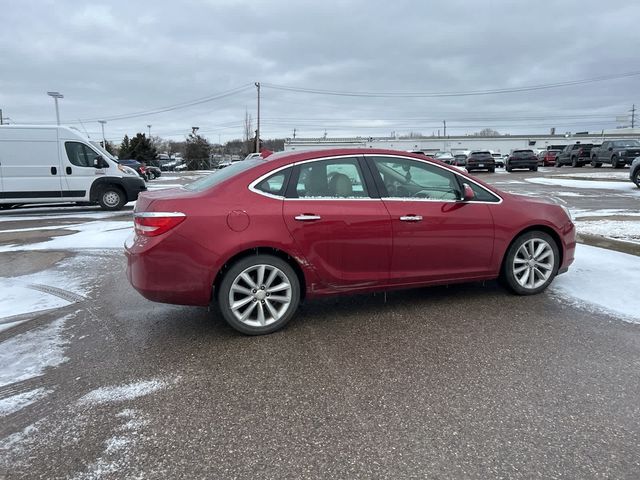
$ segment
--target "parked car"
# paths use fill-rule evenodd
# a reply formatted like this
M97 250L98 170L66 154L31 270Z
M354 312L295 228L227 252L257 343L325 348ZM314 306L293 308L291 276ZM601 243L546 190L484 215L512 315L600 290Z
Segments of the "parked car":
M507 160L505 165L505 169L508 173L516 169L528 169L532 171L538 171L538 159L532 149L522 149L520 150L513 150Z
M434 158L435 158L449 165L453 163L454 156L449 152L441 151L437 152L436 151Z
M623 140L604 141L601 146L592 148L591 153L591 165L596 168L600 168L603 163L610 163L614 169L621 168L632 163L633 159L640 155L640 141L633 139Z
M162 172L161 169L155 166L147 166L146 171L148 180L152 180L161 176Z
M94 144L77 130L62 126L38 125L0 125L0 208L10 208L18 205L36 203L64 203L68 202L98 204L105 210L119 210L128 202L137 199L139 192L147 188L134 170L120 164L105 150Z
M494 159L496 169L497 168L504 168L504 161L503 156L499 153L491 153L491 154Z
M544 151L541 157L541 164L539 160L539 165L544 166L554 166L556 157L560 151L561 150L554 149L551 149Z
M575 257L575 228L567 210L558 204L503 192L455 168L409 152L360 148L280 153L264 159L242 161L182 187L143 193L137 202L134 217L135 234L125 243L128 281L145 297L156 302L204 306L215 303L230 326L246 334L266 334L282 328L293 316L302 298L502 278L511 291L522 296L542 292L558 273L566 272Z
M131 168L137 172L139 176L145 180L149 179L146 172L148 168L140 162L134 159L119 159L118 162L119 164L124 165Z
M640 156L635 158L631 165L630 170L630 179L635 183L638 188L640 188Z
M466 168L468 172L476 170L487 170L490 172L495 172L495 160L490 152L483 150L477 151L472 151L467 158L466 163Z
M451 164L454 166L458 166L465 167L466 165L467 155L463 154L455 154L453 160Z
M556 155L554 166L559 168L564 165L570 165L575 168L580 167L590 162L593 144L584 144L577 142L578 143L568 145Z

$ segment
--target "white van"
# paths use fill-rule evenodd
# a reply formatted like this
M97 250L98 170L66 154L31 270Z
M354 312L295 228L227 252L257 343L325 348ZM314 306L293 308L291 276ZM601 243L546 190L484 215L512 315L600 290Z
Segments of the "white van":
M0 127L0 208L10 208L11 206L30 203L50 203L73 202L99 204L104 210L119 210L128 202L137 199L139 192L146 190L145 183L133 169L119 164L108 152L94 145L78 131L72 128L57 126L8 125Z

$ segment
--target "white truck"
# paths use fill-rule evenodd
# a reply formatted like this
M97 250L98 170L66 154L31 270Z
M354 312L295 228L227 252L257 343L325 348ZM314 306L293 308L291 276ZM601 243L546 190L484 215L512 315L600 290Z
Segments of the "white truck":
M0 127L0 208L9 208L13 206L31 203L54 203L69 202L99 204L104 210L120 210L127 202L136 200L140 192L146 190L145 183L133 169L119 164L108 152L93 144L76 129L62 126L9 125Z

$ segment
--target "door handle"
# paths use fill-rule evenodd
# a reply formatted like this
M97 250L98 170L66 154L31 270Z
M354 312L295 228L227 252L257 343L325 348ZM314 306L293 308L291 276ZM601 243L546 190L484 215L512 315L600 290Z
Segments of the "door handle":
M422 221L423 217L419 215L407 215L405 216L401 216L400 219L401 221L410 222L415 222Z
M300 221L311 221L320 220L321 216L313 214L302 214L295 217L294 216L295 220Z
M66 168L66 172L68 175L72 174L72 168L68 166Z
M51 167L51 169L50 170L52 175L56 175L57 173L57 168L55 167Z

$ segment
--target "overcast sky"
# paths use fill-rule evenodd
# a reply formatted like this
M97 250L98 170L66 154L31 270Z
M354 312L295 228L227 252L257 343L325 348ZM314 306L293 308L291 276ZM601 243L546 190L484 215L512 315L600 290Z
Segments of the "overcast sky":
M275 86L340 92L411 93L477 92L593 79L597 77L640 72L640 3L633 1L444 1L268 1L218 0L81 2L66 0L2 0L0 36L0 108L11 123L55 123L54 101L45 94L52 89L61 92L60 113L62 122L84 128L93 138L100 138L99 119L106 119L106 138L119 143L125 133L146 132L150 123L152 134L180 141L195 126L214 143L242 137L245 109L256 118L256 82L262 82L262 138L291 137L295 128L299 137L378 136L407 132L438 133L446 119L448 134L467 134L489 127L505 133L546 133L554 125L558 132L616 128L616 116L625 115L633 103L640 104L640 75L549 89L498 94L439 97L392 97L325 95L282 90ZM149 113L167 107L181 107L158 113Z

